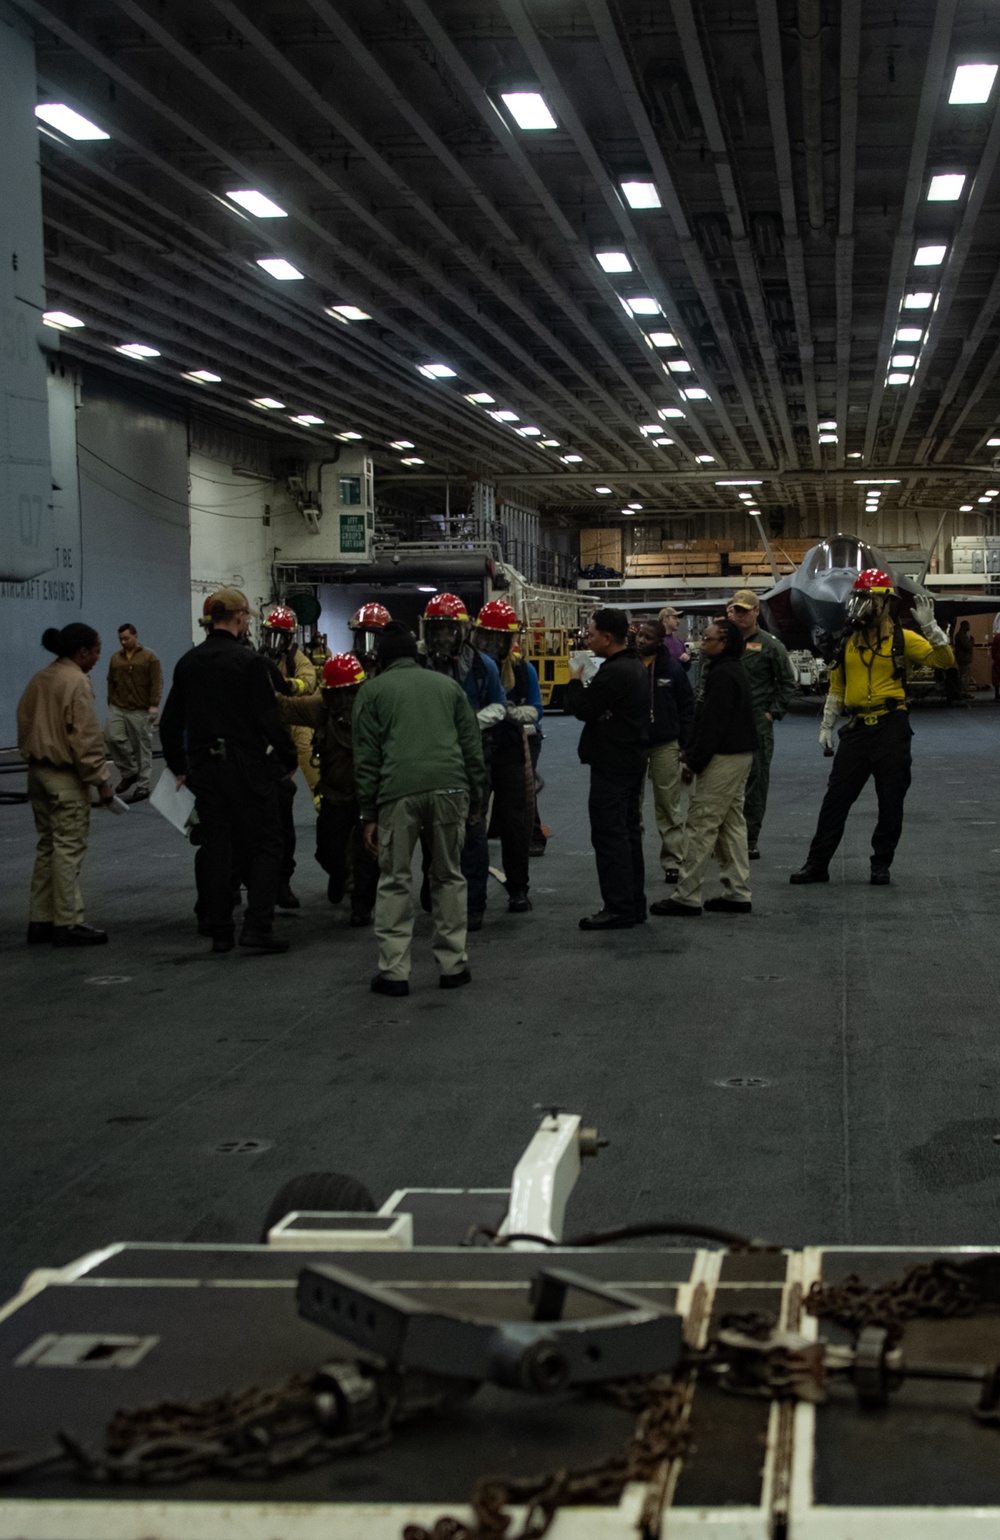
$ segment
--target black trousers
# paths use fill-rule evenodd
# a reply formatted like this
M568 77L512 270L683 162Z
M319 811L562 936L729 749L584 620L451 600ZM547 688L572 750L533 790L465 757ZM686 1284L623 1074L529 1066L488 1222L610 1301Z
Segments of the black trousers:
M379 876L378 861L364 847L358 802L339 803L322 796L317 822L315 858L322 868L342 889L349 864L353 875L352 909L369 911L374 908Z
M618 918L639 922L645 918L644 868L640 811L640 801L644 771L622 774L591 766L588 810L603 907Z
M521 762L492 765L493 808L490 833L500 839L503 865L508 891L526 891L529 886L529 852L535 816L533 772L526 745Z
M283 851L279 875L281 888L287 887L296 868L295 850L296 846L296 833L294 817L294 801L297 791L296 782L287 776L277 782L278 798L283 844Z
M541 734L537 732L527 740L528 742L533 778L534 806L532 838L534 842L544 843L546 838L542 831L538 802L538 796L543 784L538 775L538 763L543 739Z
M890 866L901 834L905 796L911 782L911 747L912 731L907 710L896 710L881 717L876 725L866 726L857 719L842 730L807 863L825 870L839 845L850 810L869 778L873 776L878 802L878 818L872 838L872 861L874 865Z
M227 931L233 928L232 892L234 871L239 869L247 885L246 925L251 930L268 930L272 925L285 845L283 836L277 781L270 766L263 759L259 765L239 758L209 758L192 768L188 780L195 797L201 840L198 861L200 918L213 929Z

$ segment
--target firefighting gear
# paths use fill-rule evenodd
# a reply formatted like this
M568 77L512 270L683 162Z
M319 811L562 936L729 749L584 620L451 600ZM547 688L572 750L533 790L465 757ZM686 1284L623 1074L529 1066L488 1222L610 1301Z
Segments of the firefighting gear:
M836 724L843 711L844 703L842 697L831 692L827 695L824 705L819 741L824 748L832 752L834 748L833 736Z
M383 604L372 602L361 606L348 625L353 637L351 651L359 658L368 672L373 672L376 652L383 628L391 621L390 612Z
M876 568L867 568L858 575L847 603L847 619L852 628L875 626L888 611L895 596L893 580L889 572Z
M362 683L366 677L365 671L357 657L351 653L340 653L329 659L323 667L322 682L324 689L337 689Z
M264 638L263 646L266 653L277 660L281 660L290 652L295 649L295 633L298 623L294 612L286 607L278 605L264 618L263 625Z

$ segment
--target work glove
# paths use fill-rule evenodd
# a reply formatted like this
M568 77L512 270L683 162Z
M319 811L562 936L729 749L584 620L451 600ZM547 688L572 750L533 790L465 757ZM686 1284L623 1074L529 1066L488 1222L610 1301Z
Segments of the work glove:
M538 714L537 709L529 705L518 706L508 705L506 709L506 714L509 719L527 727L533 726L538 721Z
M948 646L946 634L936 622L933 599L928 595L917 595L912 602L913 616L925 638L935 647Z
M496 703L481 709L477 714L477 719L481 730L485 730L503 721L506 714L506 706Z
M824 754L830 754L834 752L833 736L836 723L843 711L843 697L831 693L827 694L824 706L819 740L824 749Z

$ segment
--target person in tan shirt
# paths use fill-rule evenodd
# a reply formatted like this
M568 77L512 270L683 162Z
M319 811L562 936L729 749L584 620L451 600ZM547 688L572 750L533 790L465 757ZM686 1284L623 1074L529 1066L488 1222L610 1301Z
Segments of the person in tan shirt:
M124 622L117 631L121 649L110 659L107 684L109 711L105 731L109 751L122 778L117 789L120 796L131 789L130 802L137 802L149 797L152 760L152 736L162 692L162 668L157 655L139 643L135 626Z
M79 877L88 837L92 787L97 789L101 804L109 804L113 797L105 740L96 716L92 686L87 677L101 654L101 640L96 630L80 622L61 629L47 629L41 643L57 660L34 675L17 705L18 748L28 763L28 793L38 836L31 890L27 943L78 946L105 943L108 933L84 924Z

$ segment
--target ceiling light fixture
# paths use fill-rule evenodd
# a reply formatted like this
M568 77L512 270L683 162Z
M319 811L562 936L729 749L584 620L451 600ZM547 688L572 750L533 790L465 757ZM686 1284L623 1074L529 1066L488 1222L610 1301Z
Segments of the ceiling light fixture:
M352 430L348 430L335 435L339 440L346 441L360 441L363 437L362 433Z
M629 507L624 507L620 511L623 516L633 516L633 510Z
M300 414L292 417L291 421L304 426L314 426L323 425L325 420L318 417L312 414Z
M569 464L582 463L583 457L578 454L572 453L560 457L563 462Z
M632 271L632 264L626 253L618 251L601 251L595 253L595 258L605 273L628 273Z
M550 438L541 440L540 443L541 447L546 447L550 448L561 447L560 443L561 442Z
M287 212L274 202L258 191L257 190L228 190L224 196L258 218L287 218Z
M536 426L525 426L515 430L520 436L531 437L540 437L542 431Z
M474 392L466 395L466 400L474 404L481 405L490 405L495 404L495 398L485 392Z
M46 103L37 105L34 110L36 117L69 138L78 141L110 140L110 135L64 103Z
M986 504L990 503L992 499L984 495L977 499L978 503L982 504Z
M508 409L502 409L488 414L495 420L502 423L515 422L520 420L518 414Z
M837 422L834 420L829 419L818 422L818 429L821 431L836 431L838 426Z
M927 244L917 248L914 255L913 262L915 266L933 266L942 263L947 253L947 246L939 244Z
M654 444L659 447L666 447L674 445L675 441L671 438L666 436L660 436L654 439Z
M655 183L650 181L629 180L619 183L622 192L630 208L637 210L661 208L661 201Z
M139 343L130 343L116 346L115 351L135 359L149 359L161 356L160 351L150 346Z
M679 346L677 339L674 334L668 331L655 331L648 334L648 340L655 348L671 348Z
M610 495L612 492L612 488L605 486L598 486L594 489L597 494L604 495Z
M64 329L81 328L85 326L84 322L64 311L56 310L43 312L42 323L56 329Z
M701 387L692 387L687 389L682 390L681 394L684 399L691 401L709 399L709 395L708 391Z
M412 441L404 440L400 440L396 441L392 441L390 447L399 450L412 449L416 446Z
M685 415L682 409L675 407L660 408L658 412L659 417L665 420L670 419L683 419Z
M639 429L640 433L644 436L651 436L660 432L660 423L641 425Z
M821 444L834 444L838 443L838 435L835 433L820 433L818 436L818 442Z
M519 128L526 131L555 130L558 126L542 95L537 92L501 92L501 98Z
M863 452L849 452L847 458L863 458Z
M255 398L250 403L262 409L275 410L283 409L285 404L275 398L265 396L261 398Z
M188 372L182 375L183 378L202 383L221 383L221 376L208 370L200 369Z
M916 362L916 355L908 353L897 353L892 356L890 361L893 368L910 369Z
M749 503L754 503L755 501L753 494L745 493L739 493L738 496L742 501Z
M446 364L438 362L416 365L418 370L424 377L432 379L440 379L456 377L456 371Z
M959 511L964 512L974 511L973 505L960 505Z
M895 485L900 484L900 478L870 478L866 479L855 479L854 484L860 486L872 486Z
M635 316L652 316L661 314L661 307L658 300L651 296L640 296L627 299L626 304L631 313Z
M401 462L405 465L411 466L422 465L426 462L422 458L416 457L404 457Z
M989 98L997 72L997 63L971 63L957 66L949 97L949 104L984 104Z
M988 498L994 498L1000 495L1000 489L986 489L984 495Z
M915 310L928 309L932 305L934 296L932 292L922 291L908 292L904 297L903 304L903 309Z
M888 374L886 383L889 385L908 385L911 381L911 376L907 373L893 372Z
M923 339L923 329L916 327L900 327L896 329L895 338L896 342L913 343L920 343Z
M632 511L642 511L643 505L638 502L632 502L628 504L628 509Z
M711 463L715 463L715 458L713 455L705 454L700 454L695 456L696 462L704 464Z
M745 478L743 479L735 479L717 480L715 485L722 487L753 486L758 486L763 484L762 478L758 479L753 479Z
M373 317L356 306L351 304L342 304L328 307L325 312L347 322L357 322L369 320Z
M302 280L305 275L292 264L283 258L264 258L256 260L256 264L274 278L283 281Z
M932 176L929 186L927 196L927 201L956 201L961 197L966 179L966 175L957 173L947 173Z
M1000 447L1000 437L992 437L987 440L987 447Z
M693 372L691 364L686 359L678 359L676 360L670 360L667 365L667 369L673 373L684 373Z

